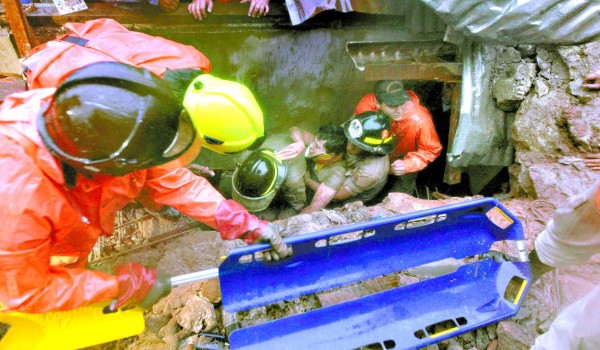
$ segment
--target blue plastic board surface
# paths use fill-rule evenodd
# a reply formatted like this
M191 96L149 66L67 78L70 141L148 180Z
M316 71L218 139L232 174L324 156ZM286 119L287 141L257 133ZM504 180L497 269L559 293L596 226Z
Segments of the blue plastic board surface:
M248 350L253 349L354 349L377 343L385 349L417 349L515 315L528 289L529 264L525 262L497 263L492 258L462 266L453 273L353 300L262 324L233 331L229 336L231 348ZM523 279L517 285L521 287L518 298L504 298L508 283L516 275ZM433 326L443 321L448 325L442 332Z
M459 259L487 252L495 241L524 239L521 222L492 197L355 224L342 226L319 232L286 238L285 242L293 247L294 255L278 262L267 262L255 259L255 253L268 248L266 244L246 246L233 250L219 268L219 273L224 309L229 312L236 312L349 284L447 258ZM485 214L490 211L498 212L511 223L508 227L502 228L493 223ZM332 243L338 236L353 232L363 233L361 238L336 244Z

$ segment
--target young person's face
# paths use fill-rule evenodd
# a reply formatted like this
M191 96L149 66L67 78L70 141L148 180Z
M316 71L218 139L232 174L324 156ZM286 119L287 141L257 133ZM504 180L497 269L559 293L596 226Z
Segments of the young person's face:
M390 106L383 102L379 103L378 101L377 105L381 112L386 115L390 118L395 121L400 121L402 118L405 105L405 103L401 104L397 106Z
M325 147L325 143L327 142L318 138L315 138L309 145L307 154L309 157L327 153Z

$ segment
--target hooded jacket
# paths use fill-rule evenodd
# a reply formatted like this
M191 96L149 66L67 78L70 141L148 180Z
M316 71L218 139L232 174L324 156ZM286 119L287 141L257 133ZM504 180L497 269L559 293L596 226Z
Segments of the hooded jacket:
M90 64L103 61L114 61L128 64L136 67L145 68L160 76L164 74L167 69L173 70L180 69L199 69L205 73L211 72L211 65L209 59L202 53L192 46L186 45L163 38L149 35L141 32L131 31L112 19L103 18L80 23L68 23L64 26L70 32L55 40L49 41L33 49L28 57L23 61L25 75L30 88L56 87L68 76L76 70Z
M393 151L390 155L390 164L398 159L402 159L407 173L417 172L423 169L440 155L442 147L430 114L426 108L420 105L418 96L412 91L406 91L411 98L411 100L405 103L402 121L396 121L392 120L392 132L397 141L396 145ZM362 97L355 109L354 114L358 114L369 111L379 111L374 93L369 93Z
M2 223L0 240L0 309L33 313L71 309L115 298L118 292L117 278L113 275L84 269L88 255L99 237L112 235L116 213L137 196L144 189L155 202L173 207L181 212L218 230L223 239L234 239L243 235L247 243L253 243L267 223L250 214L238 203L226 199L204 179L183 168L171 170L160 166L137 171L118 177L103 175L87 178L78 173L74 188L66 187L59 162L45 148L37 131L35 117L51 99L55 88L33 90L8 96L0 108L0 199L0 219Z

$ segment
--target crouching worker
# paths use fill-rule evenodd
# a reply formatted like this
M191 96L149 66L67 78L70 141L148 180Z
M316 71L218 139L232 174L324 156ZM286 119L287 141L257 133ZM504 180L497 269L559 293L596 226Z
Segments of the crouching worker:
M7 96L0 110L0 159L3 171L0 176L0 216L3 226L0 238L0 305L3 311L37 313L74 309L101 302L113 300L112 309L139 305L149 306L170 291L169 279L160 275L153 269L132 263L117 267L115 275L85 269L87 257L99 237L112 235L116 213L144 190L158 203L171 206L183 213L219 231L223 239L241 239L248 243L265 242L271 244L271 259L285 258L290 253L276 225L260 220L234 201L225 199L203 178L182 167L197 157L201 142L190 118L165 81L145 70L114 62L105 62L89 65L76 71L57 88L37 89Z

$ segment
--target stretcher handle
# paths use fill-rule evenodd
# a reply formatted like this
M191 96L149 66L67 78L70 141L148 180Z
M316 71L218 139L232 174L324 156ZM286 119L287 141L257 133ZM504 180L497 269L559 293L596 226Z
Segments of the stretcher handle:
M185 274L177 276L172 276L170 280L171 286L173 287L188 283L197 282L219 277L219 268L214 268L212 269Z

